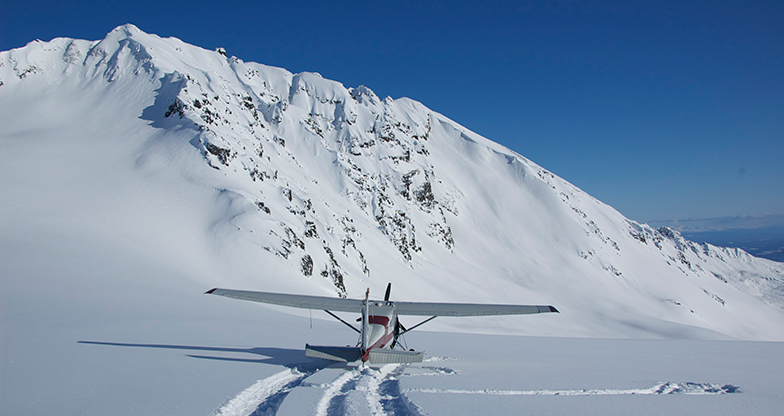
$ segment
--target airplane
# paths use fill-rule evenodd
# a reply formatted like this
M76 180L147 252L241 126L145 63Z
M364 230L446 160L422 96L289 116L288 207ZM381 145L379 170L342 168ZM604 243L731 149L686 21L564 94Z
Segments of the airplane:
M327 297L214 288L204 293L236 299L306 309L320 309L360 334L360 338L356 347L318 346L306 344L305 348L306 356L344 362L353 362L359 360L373 364L410 363L422 362L426 352L394 348L401 345L398 341L400 336L440 316L451 316L458 317L532 314L560 312L551 305L518 305L410 302L390 301L391 283L386 288L384 300L369 300L369 287L363 299L333 298ZM360 329L340 318L331 311L352 312L362 314L357 321L362 323ZM431 316L421 322L407 329L398 320L399 315L418 316Z

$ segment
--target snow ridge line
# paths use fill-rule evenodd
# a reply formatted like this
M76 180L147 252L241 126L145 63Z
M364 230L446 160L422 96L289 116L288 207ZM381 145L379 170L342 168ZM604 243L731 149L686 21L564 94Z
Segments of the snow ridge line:
M423 414L420 408L401 392L398 379L403 372L404 368L398 364L388 364L376 370L369 368L361 369L357 368L345 373L326 386L324 394L317 405L316 416L327 416L331 414L342 414L347 412L354 406L363 404L358 402L358 397L354 394L359 393L364 396L369 413L374 416L418 416Z
M420 369L424 369L431 370L431 372L409 373L401 374L401 376L408 377L434 376L448 376L461 374L459 371L449 367L431 366L419 366Z
M362 375L359 379L355 390L364 393L371 415L376 416L386 416L387 414L384 410L381 402L382 398L379 392L379 387L384 378L385 374L378 373L369 368L362 371Z
M387 416L388 414L385 410L385 404L397 398L387 395L383 395L380 391L380 385L392 376L394 371L398 369L399 364L386 364L377 371L368 368L362 371L362 375L359 379L355 390L363 392L366 398L370 411L373 416Z
M325 390L324 394L317 404L315 416L327 416L330 405L333 399L337 397L346 395L348 393L342 391L344 386L359 378L361 374L356 368L341 375L331 383L328 386Z
M588 396L611 395L654 395L675 394L698 395L714 395L734 393L741 393L739 387L732 385L722 385L718 384L685 382L686 383L665 382L646 389L597 389L565 390L534 390L526 391L504 390L494 390L490 389L478 390L441 389L421 388L404 389L403 393L441 393L464 394L503 395L526 396Z
M398 365L394 365L387 370L387 374L382 378L379 376L377 389L379 397L378 396L379 403L387 415L396 416L422 416L426 414L421 407L415 403L405 394L400 390L400 378L404 373L406 367ZM386 370L382 367L382 372Z
M227 402L216 411L212 416L249 416L256 412L259 407L263 405L265 401L279 393L286 393L292 389L309 374L300 372L294 369L287 369L268 377L258 381Z

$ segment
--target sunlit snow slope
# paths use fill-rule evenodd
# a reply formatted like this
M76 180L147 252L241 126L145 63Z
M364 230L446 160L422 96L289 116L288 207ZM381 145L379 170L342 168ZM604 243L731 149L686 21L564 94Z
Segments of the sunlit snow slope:
M59 38L0 53L0 143L2 147L2 231L5 244L42 244L29 237L36 230L59 230L64 242L88 240L95 244L110 243L147 253L202 286L360 297L367 286L379 296L387 282L393 282L393 297L402 300L553 304L563 313L554 316L462 321L436 320L430 328L562 336L623 337L682 337L784 340L784 264L750 256L741 250L694 244L668 228L655 229L631 220L515 152L482 137L411 99L381 99L366 87L349 88L314 73L297 74L189 45L175 38L162 39L125 24L99 42ZM148 284L175 287L181 282L164 280Z

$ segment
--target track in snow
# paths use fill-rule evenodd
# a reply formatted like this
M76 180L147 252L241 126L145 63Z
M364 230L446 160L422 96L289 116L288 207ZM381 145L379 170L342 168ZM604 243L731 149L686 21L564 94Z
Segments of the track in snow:
M393 364L382 367L377 371L369 368L352 370L342 375L327 385L324 394L317 406L317 416L323 416L340 415L358 413L360 407L367 406L370 413L375 416L417 416L422 415L421 409L402 392L399 385L399 379L405 368L400 365Z
M493 390L489 389L479 390L437 389L420 388L406 389L402 392L407 393L415 392L420 393L472 394L487 395L528 396L589 396L612 395L670 395L675 394L698 395L713 395L733 393L740 393L739 387L730 384L725 385L706 383L699 383L687 382L683 383L665 382L646 389L591 389L569 390L530 390L526 391L508 390Z
M297 370L287 369L257 382L227 402L212 415L217 416L252 416L275 415L278 409L289 392L301 384L303 380L313 373L301 373Z
M370 414L376 416L421 416L424 412L401 391L399 380L405 367L398 365L387 365L378 370L357 368L347 371L330 383L311 386L324 388L324 393L316 407L316 416L327 416L366 413L360 410L366 407ZM309 386L302 381L316 372L304 373L291 369L287 369L257 382L227 402L216 411L212 416L252 416L275 415L285 399L294 388Z
M420 388L401 389L399 378L406 376L445 376L459 374L456 370L446 367L422 366L429 372L404 374L406 366L391 364L377 370L357 367L346 371L331 382L322 384L310 384L303 381L318 371L303 373L293 369L285 370L259 381L223 405L213 416L252 416L275 415L289 393L296 388L317 387L325 390L315 407L317 416L329 416L361 414L370 414L374 416L420 416L426 413L408 397L408 393L454 394L510 396L596 396L619 395L715 395L740 393L740 387L728 384L662 382L645 389L590 389L568 390L475 390Z

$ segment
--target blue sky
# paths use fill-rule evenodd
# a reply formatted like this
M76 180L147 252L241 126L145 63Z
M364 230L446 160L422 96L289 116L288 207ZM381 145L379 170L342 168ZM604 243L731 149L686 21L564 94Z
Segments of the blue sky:
M510 1L349 1L334 3L319 1L184 2L180 1L49 1L27 0L0 5L0 50L15 49L36 38L68 37L97 40L120 24L133 23L146 32L175 37L210 50L220 46L242 59L282 67L294 72L314 71L349 86L367 85L381 96L410 97L489 138L511 148L638 221L747 215L784 214L784 7L783 1L683 1L520 2Z

